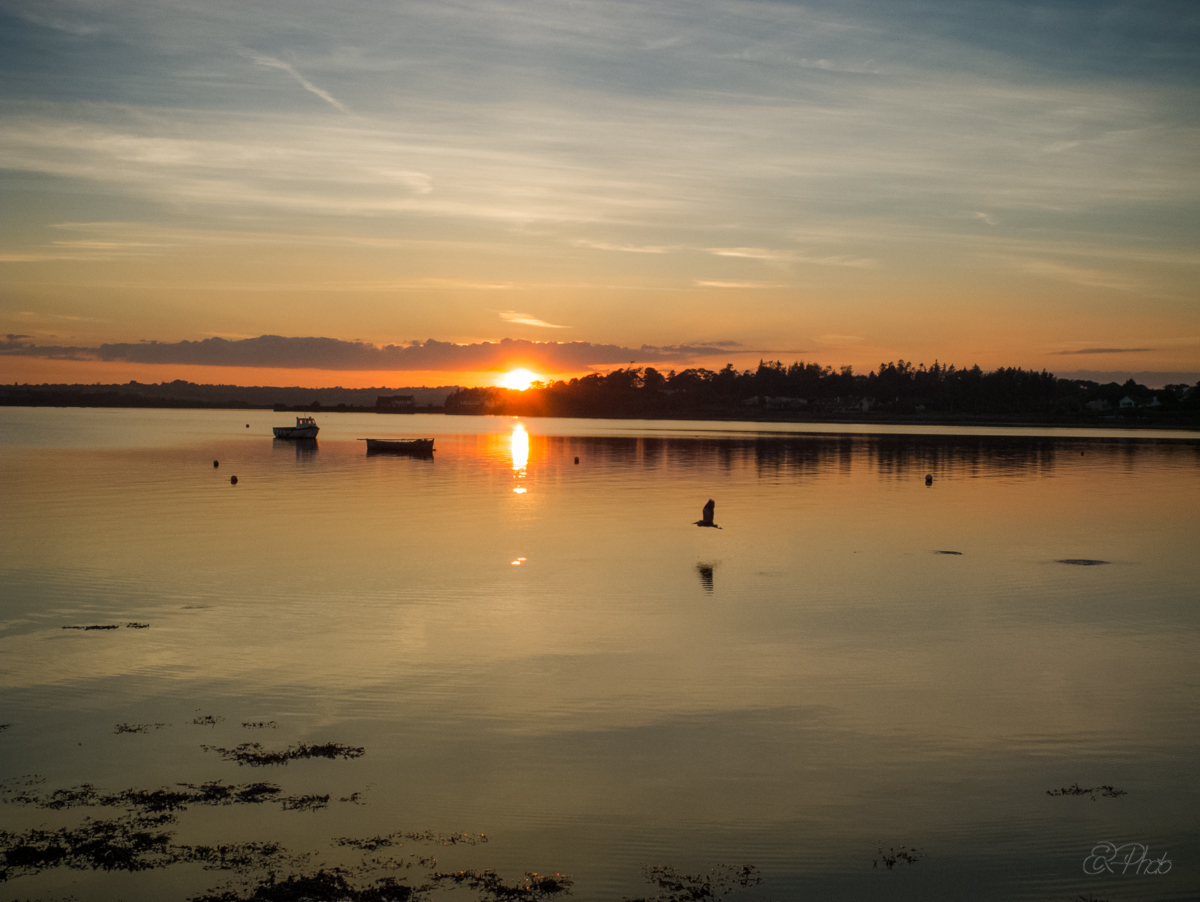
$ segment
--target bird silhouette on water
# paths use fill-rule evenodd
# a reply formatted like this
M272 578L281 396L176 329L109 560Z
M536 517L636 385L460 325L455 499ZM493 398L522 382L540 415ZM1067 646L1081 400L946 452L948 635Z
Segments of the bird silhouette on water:
M702 519L694 524L703 527L721 528L713 522L715 507L715 503L711 498L704 507L702 513Z

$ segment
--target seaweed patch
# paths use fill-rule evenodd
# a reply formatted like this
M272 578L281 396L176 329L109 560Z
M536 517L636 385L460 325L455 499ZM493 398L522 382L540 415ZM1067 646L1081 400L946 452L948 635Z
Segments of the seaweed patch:
M273 720L269 721L247 722L242 722L242 727L248 729L264 729L266 728L275 729L278 725L276 721Z
M140 872L187 862L200 862L209 870L247 871L273 864L286 851L276 843L249 843L194 847L172 844L173 832L160 828L174 820L171 815L130 815L112 820L87 819L78 827L53 830L33 829L18 833L0 830L0 882L58 867L87 870Z
M117 793L102 793L92 784L85 784L45 794L34 788L43 781L35 777L0 786L0 801L6 804L14 804L53 810L62 810L80 807L120 807L154 814L186 810L189 805L209 805L255 804L277 800L282 789L274 784L261 782L239 785L228 785L216 780L200 784L178 783L175 788L163 788L154 790L130 789Z
M214 726L221 722L223 722L225 718L221 716L205 715L199 715L193 719L191 723L195 725Z
M359 886L352 882L353 873L341 868L329 868L307 875L290 875L281 881L272 876L243 893L232 890L193 897L190 902L408 902L419 898L429 887L412 887L399 883L392 877L384 877L372 883Z
M168 725L161 723L139 724L121 723L114 726L114 734L135 733L147 733L154 729L162 729Z
M120 628L118 624L94 624L92 625L71 625L63 626L62 629L67 630L82 630L87 631L102 630L115 630Z
M330 866L315 852L294 853L278 842L262 841L190 845L175 842L177 814L191 804L279 801L284 810L316 810L328 806L331 795L280 796L280 787L265 782L229 786L218 781L199 784L178 783L172 788L104 793L90 783L46 792L41 777L28 776L0 784L0 797L4 802L57 810L94 806L122 806L129 810L112 819L86 817L77 825L56 829L0 830L0 883L52 869L140 872L188 864L233 875L222 885L192 898L192 902L417 902L436 889L472 890L481 902L536 902L570 894L573 881L569 875L528 872L511 883L489 868L436 872L437 858L415 852L396 857L387 851L406 843L473 846L488 842L485 834L402 831L360 839L344 837L333 841L334 846L357 850L359 861ZM714 870L711 876L694 878L661 868L652 870L660 887L677 884L695 890L689 894L656 897L681 902L716 898L732 887L760 882L751 868ZM423 884L401 882L399 873L407 871Z
M1053 790L1047 790L1047 795L1054 796L1074 796L1089 795L1092 801L1097 801L1099 796L1117 798L1128 793L1110 785L1105 785L1087 788L1081 787L1076 781L1071 786Z
M78 827L53 830L33 829L18 834L0 829L0 882L54 867L64 866L76 869L139 871L162 867L175 862L178 857L170 842L172 833L155 829L160 825L156 820L139 817L126 817L107 821L87 819Z
M371 852L386 848L402 846L404 840L415 842L434 843L446 846L463 844L471 846L488 842L488 837L484 834L450 833L440 833L429 830L422 832L410 832L398 831L390 834L360 839L340 837L333 840L334 845L358 849L362 851Z
M150 624L149 623L131 622L126 623L126 628L135 629L144 629L149 628Z
M1110 562L1104 560L1088 559L1057 559L1057 563L1080 566L1095 566L1109 564Z
M232 749L206 745L202 746L203 750L216 752L225 760L235 761L240 765L256 766L277 765L284 765L293 760L314 758L339 759L353 759L365 755L365 748L330 742L312 745L302 743L281 751L272 751L264 749L260 743L243 743Z
M890 848L885 851L881 845L878 851L879 858L873 860L873 867L877 868L881 862L887 870L891 870L898 864L902 863L911 865L925 857L927 854L916 848Z
M330 794L320 795L311 794L299 796L281 798L282 810L311 811L323 809L328 807L331 798Z
M506 884L496 872L487 869L482 871L467 870L447 873L433 873L429 879L436 885L446 884L461 885L479 892L481 900L537 900L552 898L561 893L569 893L573 881L569 876L560 874L540 875L535 872L526 872L524 878L512 884Z
M287 851L281 844L269 842L247 842L212 846L179 847L186 850L186 860L202 863L205 870L218 870L244 873L269 867L277 863L282 857L287 855Z
M648 882L664 891L656 896L625 900L627 902L699 902L703 900L718 899L739 889L762 884L762 879L755 867L751 865L736 866L718 865L705 873L693 875L684 873L671 866L648 866L643 869L643 875Z

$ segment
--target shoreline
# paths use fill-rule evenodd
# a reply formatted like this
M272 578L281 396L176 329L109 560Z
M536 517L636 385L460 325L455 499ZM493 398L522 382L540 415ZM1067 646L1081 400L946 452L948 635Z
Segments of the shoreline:
M717 412L685 412L619 416L578 414L567 416L481 412L447 412L444 407L427 407L406 411L381 411L374 407L345 405L332 406L255 404L244 402L199 402L139 399L130 403L125 400L69 403L62 399L48 400L44 403L15 402L0 398L0 407L15 408L143 409L261 411L322 414L369 413L387 417L402 417L417 414L443 415L448 417L481 416L507 418L548 419L695 421L721 423L756 423L804 426L809 425L958 427L1039 429L1044 428L1179 432L1200 430L1200 418L1180 418L1165 422L1156 417L1046 418L994 415L959 415L955 416L905 415L801 415L749 416Z

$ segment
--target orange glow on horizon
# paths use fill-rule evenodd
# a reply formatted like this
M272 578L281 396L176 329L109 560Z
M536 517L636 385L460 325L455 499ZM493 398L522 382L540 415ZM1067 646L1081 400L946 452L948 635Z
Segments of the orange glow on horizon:
M0 355L0 384L122 384L133 381L151 384L181 380L199 384L325 388L436 387L440 386L491 387L498 383L495 371L370 371L228 367L164 364L147 364L90 360L63 360L5 355ZM554 379L568 379L589 374L584 372L555 374Z

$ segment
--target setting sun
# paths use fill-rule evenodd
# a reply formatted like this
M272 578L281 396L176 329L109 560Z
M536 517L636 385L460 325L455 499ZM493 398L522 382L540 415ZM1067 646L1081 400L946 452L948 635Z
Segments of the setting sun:
M529 388L532 383L540 378L538 375L526 369L521 368L513 370L501 376L498 384L502 387L514 390L523 391Z

